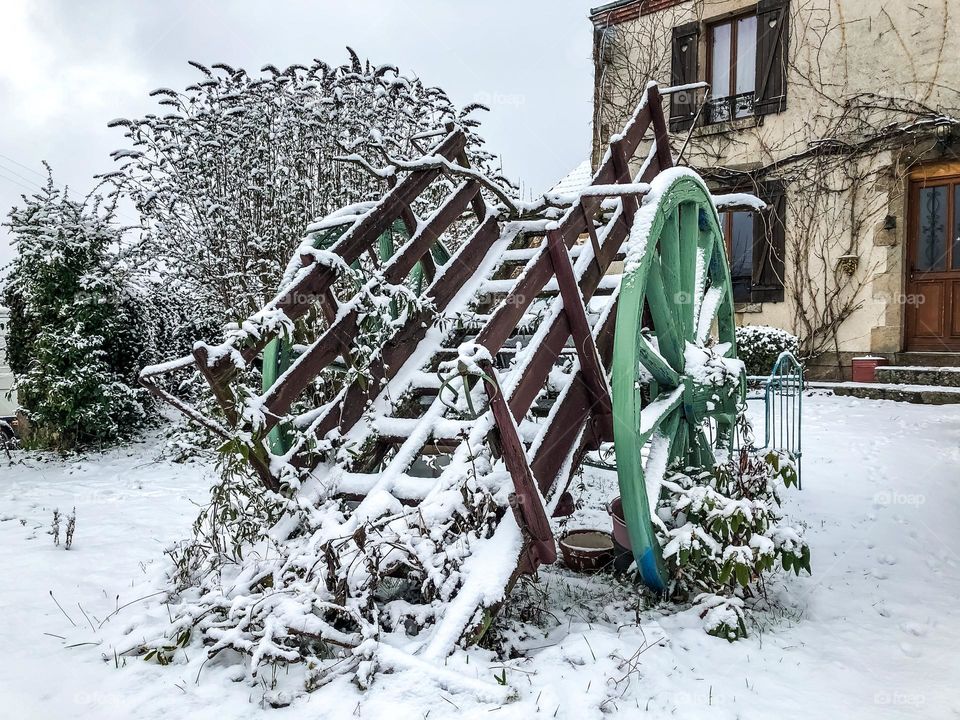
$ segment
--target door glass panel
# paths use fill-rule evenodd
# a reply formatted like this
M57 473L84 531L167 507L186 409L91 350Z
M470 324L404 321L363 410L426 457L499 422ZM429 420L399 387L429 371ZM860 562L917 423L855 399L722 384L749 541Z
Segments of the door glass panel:
M714 98L721 98L728 97L730 93L731 23L725 23L712 27L711 92Z
M954 222L953 237L952 260L952 268L956 270L960 270L960 184L954 186L954 197L953 210Z
M948 201L947 189L944 185L936 187L921 188L919 194L919 224L917 246L916 267L917 271L941 271L946 269L947 199Z

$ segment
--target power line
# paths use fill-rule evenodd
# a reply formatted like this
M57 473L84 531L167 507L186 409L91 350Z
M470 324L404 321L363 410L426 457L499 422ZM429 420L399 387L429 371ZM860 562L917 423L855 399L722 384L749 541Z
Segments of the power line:
M24 176L13 169L0 162L0 170L4 171L9 174L14 176L31 185L35 186L36 189L42 189L43 186L31 179Z
M42 173L24 164L9 156L0 153L0 158L3 158L28 171L36 175L41 178L46 179L46 176Z
M35 192L36 188L30 187L16 180L6 176L0 173L0 179L6 180L11 183L29 192Z

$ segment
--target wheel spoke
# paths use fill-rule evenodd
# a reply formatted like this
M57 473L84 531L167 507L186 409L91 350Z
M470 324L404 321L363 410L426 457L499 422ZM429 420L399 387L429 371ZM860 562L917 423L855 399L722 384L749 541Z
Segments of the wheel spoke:
M712 449L712 445L706 434L702 426L695 429L694 434L694 444L697 454L696 461L699 467L711 468L715 462L715 456Z
M695 284L693 314L695 331L697 329L705 292L712 283L711 265L713 258L713 249L715 245L715 233L712 225L700 231L698 243L697 254L696 280Z
M669 387L677 387L680 383L680 375L669 365L667 360L654 349L642 334L637 332L637 354L642 365L653 377L659 384Z
M681 411L675 409L660 425L659 431L651 438L646 464L644 469L645 485L648 504L651 516L655 513L663 482L666 472L676 458L676 440L684 425Z
M680 244L679 209L674 209L669 214L663 226L658 244L661 270L661 279L665 297L668 302L667 306L673 315L675 324L679 324L680 320L679 305L678 300L682 291L682 287L680 273L681 269Z
M689 436L688 431L689 427L685 419L679 423L676 430L675 437L675 442L672 452L672 459L678 459L682 461L682 470L686 470L688 464L688 446Z
M678 323L681 337L692 340L694 327L694 293L698 290L695 286L697 271L699 242L701 233L699 221L700 211L698 205L693 202L685 202L679 206L679 294L677 298Z
M665 276L670 273L664 271L664 259L654 258L649 270L646 289L646 296L647 304L650 309L660 353L675 371L681 372L684 366L683 359L683 345L676 324L676 318L673 307L668 299L668 290L665 284Z
M653 433L663 426L664 421L675 415L678 408L682 405L683 395L683 388L676 388L668 394L662 395L641 410L637 430L636 443L641 447L646 444Z
M735 324L732 290L728 285L723 291L721 300L716 314L717 320L718 337L721 342L730 343L730 353L735 347Z
M703 344L709 336L715 319L725 296L723 288L719 286L712 285L705 291L703 300L699 309L699 314L697 319L696 338L697 344Z
M699 246L703 251L702 264L705 278L712 279L713 275L712 270L712 265L714 258L714 249L717 243L717 239L712 228L707 228L701 235ZM723 242L722 237L719 242Z

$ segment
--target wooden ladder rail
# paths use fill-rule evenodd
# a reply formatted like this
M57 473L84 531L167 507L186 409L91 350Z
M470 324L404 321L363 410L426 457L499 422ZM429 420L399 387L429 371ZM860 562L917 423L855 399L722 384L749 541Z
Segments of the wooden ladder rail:
M413 170L385 194L379 203L356 225L348 230L330 249L347 264L351 264L376 243L378 238L402 216L425 189L443 173L441 168L428 167ZM291 321L304 316L317 298L322 297L338 278L338 269L317 262L312 256L304 256L304 267L312 265L311 270L269 304L269 308L282 310ZM231 423L236 423L235 400L228 384L237 370L229 355L209 363L207 346L201 344L193 351L196 363ZM433 153L452 162L465 151L467 137L461 130L455 130L446 136ZM239 350L242 358L248 365L280 332L267 333Z
M492 355L498 351L509 334L504 329L519 322L535 294L541 291L551 276L556 276L564 308L551 323L546 339L534 352L510 398L510 418L493 409L496 425L507 448L516 430L516 423L524 416L539 393L564 343L573 336L581 364L531 464L521 446L521 458L505 457L519 495L538 507L526 507L517 519L525 524L526 537L535 550L526 560L534 569L539 562L551 562L542 525L546 512L537 494L534 498L526 487L532 473L544 495L556 484L557 475L572 451L581 452L583 447L573 448L577 437L584 438L583 425L593 419L598 425L596 440L612 437L612 405L605 373L612 354L612 337L616 310L612 307L601 330L607 357L604 363L589 327L585 306L629 232L642 190L621 196L622 211L614 218L601 246L592 231L592 218L579 206L571 209L557 227L548 230L547 245L497 310L476 340ZM651 87L645 106L623 137L611 144L610 153L590 185L601 185L611 174L615 184L631 183L628 161L650 126L654 126L654 157L640 179L649 181L668 163L672 164L659 92ZM601 250L577 284L568 250L584 232L589 234L594 248Z

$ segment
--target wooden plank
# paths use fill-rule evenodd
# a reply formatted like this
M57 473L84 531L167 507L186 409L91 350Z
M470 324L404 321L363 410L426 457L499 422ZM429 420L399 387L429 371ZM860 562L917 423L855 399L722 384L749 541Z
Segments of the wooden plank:
M388 265L385 274L387 281L393 284L401 282L409 273L417 262L429 254L429 249L451 225L455 221L463 214L469 204L479 193L480 185L473 180L463 183L426 222Z
M531 468L543 493L565 489L553 487L559 482L568 483L570 478L558 478L559 473L571 452L581 451L571 447L590 415L590 396L579 372L569 390L561 399L553 420L531 461ZM614 332L617 306L607 315L605 323L596 332L597 349L604 367L609 370L612 359ZM590 443L591 438L585 433L582 442L585 446ZM571 475L576 468L572 466Z
M330 248L348 264L352 263L368 248L373 246L383 232L389 228L392 224L443 171L438 168L425 168L412 171L383 197L376 207ZM337 275L336 269L320 264L314 264L310 272L273 302L276 308L282 310L292 321L302 317L312 304L312 299L318 297L335 282ZM448 136L440 145L434 154L452 160L465 148L466 138L462 132L456 131ZM276 334L267 334L241 349L241 355L247 363L251 362ZM213 375L222 376L227 382L235 370L228 357L217 362L212 371Z
M338 426L343 433L355 424L363 414L370 399L378 394L384 382L392 378L412 354L425 335L434 318L429 316L411 315L407 322L386 345L382 354L383 362L371 368L374 374L373 381L365 388L355 385L349 388L342 403L334 403L317 423L317 436L322 437ZM441 273L427 291L427 296L432 298L436 314L441 313L479 266L490 247L499 235L499 225L496 217L491 215L487 219L442 269Z
M591 246L594 253L595 262L599 262L600 250L600 244L594 223L594 215L597 208L588 202L588 197L582 197L580 205L584 217Z
M353 309L340 316L294 364L264 397L266 421L265 430L271 429L288 410L291 405L308 384L346 348L351 348L358 329L358 311ZM388 264L384 271L384 277L391 284L401 283L421 256L429 253L429 248L451 223L463 213L471 199L479 190L477 183L469 182L460 187Z
M483 222L487 214L486 204L481 194L479 193L471 199L471 205L476 219L478 223ZM471 166L465 148L456 156L456 162L464 168L470 168ZM447 122L446 126L447 132L451 132L456 128L453 123Z
M624 141L620 139L611 144L611 159L614 169L617 183L630 183L632 180L629 167L629 157L624 148ZM621 198L624 216L629 224L632 225L638 206L639 198L631 196Z
M566 317L562 312L553 321L542 342L534 351L534 355L528 363L511 399L511 408L516 418L521 418L525 415L544 383L561 349L570 335L570 328ZM623 215L619 215L608 231L596 262L591 264L584 272L578 285L585 302L589 302L595 293L601 279L629 233L629 228Z
M647 108L657 108L657 112L653 110L650 114L656 145L656 156L659 172L673 166L673 161L668 130L662 110L662 97L658 88L655 86L648 89Z
M582 296L574 274L574 270L567 250L558 231L549 231L547 237L548 245L563 302L564 310L578 355L582 373L597 415L603 418L612 418L612 403L606 378L597 352Z
M496 371L489 360L479 360L478 364L484 374L484 382L489 399L489 403L495 422L505 465L511 474L516 492L510 502L520 526L529 537L539 563L550 564L556 561L556 546L547 514L537 487L536 480L527 459L525 449L521 441L518 428L497 379Z
M197 344L192 351L198 369L209 385L214 396L223 411L227 421L231 425L235 425L238 420L235 404L236 400L234 395L225 378L217 373L209 361L208 347L203 344Z

